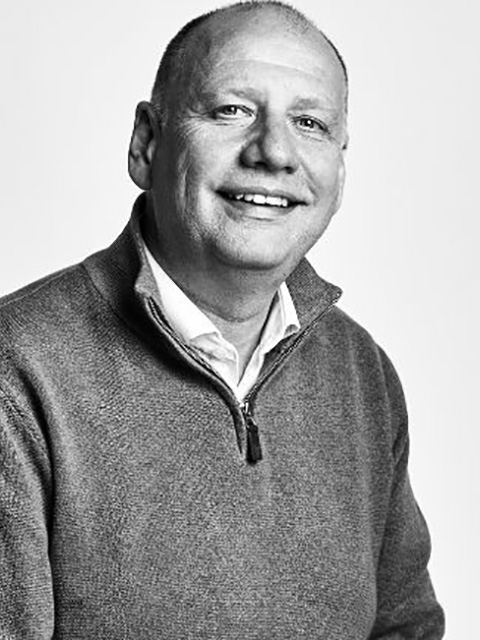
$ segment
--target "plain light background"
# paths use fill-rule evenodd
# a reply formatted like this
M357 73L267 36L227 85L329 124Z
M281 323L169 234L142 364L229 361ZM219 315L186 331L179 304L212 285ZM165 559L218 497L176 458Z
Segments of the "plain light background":
M480 11L473 0L299 0L294 4L315 20L340 48L350 70L350 147L347 160L348 174L344 205L310 256L319 273L345 289L340 306L365 325L394 361L404 384L411 418L411 475L416 495L429 524L433 542L431 571L438 596L447 611L449 640L476 636L480 570L479 416L480 309L478 292L480 93L478 85L480 48L478 37ZM211 0L139 0L115 3L111 0L84 0L80 2L17 0L0 8L0 295L65 266L110 243L126 224L137 191L126 174L126 156L136 102L148 97L158 61L167 42L186 21L213 6Z

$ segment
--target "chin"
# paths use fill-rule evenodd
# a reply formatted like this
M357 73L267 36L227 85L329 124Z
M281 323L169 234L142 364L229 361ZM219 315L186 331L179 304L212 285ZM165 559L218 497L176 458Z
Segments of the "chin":
M237 251L222 252L219 256L221 261L224 265L237 270L246 271L266 271L279 270L284 271L288 264L294 261L288 255L283 252L274 251L273 249L266 252L264 246L255 250L251 249L247 251Z

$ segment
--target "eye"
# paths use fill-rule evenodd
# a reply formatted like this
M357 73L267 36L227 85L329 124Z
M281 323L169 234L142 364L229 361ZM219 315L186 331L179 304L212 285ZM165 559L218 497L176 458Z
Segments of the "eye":
M214 111L214 116L218 119L237 119L251 115L251 111L247 107L240 105L231 104L227 104L217 108Z
M301 116L295 119L297 124L302 130L309 131L316 133L328 133L328 127L321 121L309 116Z

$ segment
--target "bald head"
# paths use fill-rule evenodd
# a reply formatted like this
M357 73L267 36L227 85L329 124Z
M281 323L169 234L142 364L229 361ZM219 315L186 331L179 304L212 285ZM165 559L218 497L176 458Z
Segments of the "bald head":
M337 67L343 78L345 112L347 107L348 91L348 78L345 63L333 43L302 13L290 5L276 0L261 2L254 0L250 2L240 2L203 14L186 24L169 43L162 58L152 90L151 103L160 121L164 123L168 114L173 82L177 85L192 73L195 66L211 57L214 50L224 42L229 42L241 28L258 28L265 27L278 30L286 35L303 39L308 38L332 58L332 65Z

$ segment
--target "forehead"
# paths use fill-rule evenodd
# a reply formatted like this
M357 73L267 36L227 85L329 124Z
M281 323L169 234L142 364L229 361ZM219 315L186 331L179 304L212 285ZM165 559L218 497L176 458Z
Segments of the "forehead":
M329 102L343 106L346 92L344 73L339 61L332 48L323 35L308 24L294 24L291 19L271 10L265 10L222 16L215 16L200 29L191 43L184 76L189 85L189 91L195 92L201 88L221 86L225 83L247 83L254 77L261 82L273 86L288 83L295 83L313 92L320 92Z
M274 11L263 10L223 16L215 16L206 23L191 40L181 80L182 87L176 96L177 100L190 102L188 95L194 100L204 93L223 92L245 88L254 92L271 95L282 90L282 100L291 89L292 95L308 98L317 97L329 111L343 113L346 101L346 84L342 67L332 47L319 31L307 24L296 24Z

